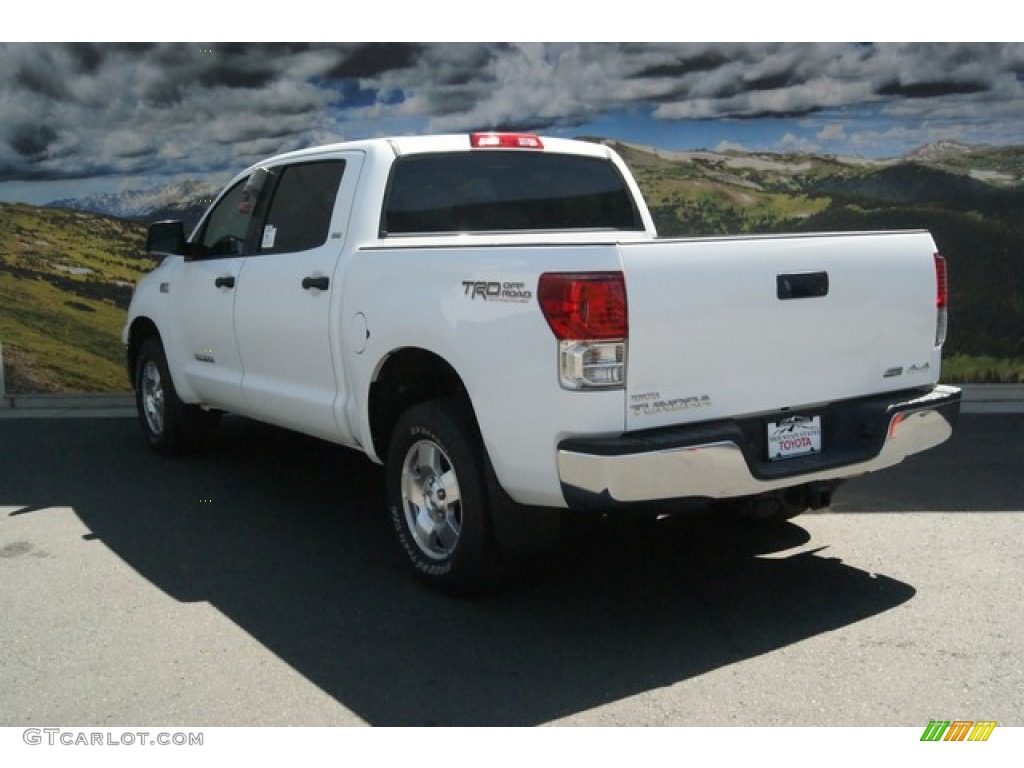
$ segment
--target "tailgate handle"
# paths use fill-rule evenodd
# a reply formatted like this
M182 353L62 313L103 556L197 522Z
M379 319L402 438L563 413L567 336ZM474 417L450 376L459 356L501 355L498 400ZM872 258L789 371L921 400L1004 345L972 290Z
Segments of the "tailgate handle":
M827 296L829 289L829 282L828 273L824 271L812 272L781 274L777 276L777 298L781 300L812 298Z

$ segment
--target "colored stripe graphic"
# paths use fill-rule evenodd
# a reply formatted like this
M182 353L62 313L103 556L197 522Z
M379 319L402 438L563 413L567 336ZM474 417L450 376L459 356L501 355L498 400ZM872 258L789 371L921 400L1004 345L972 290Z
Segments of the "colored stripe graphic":
M997 725L997 721L967 721L963 720L951 721L930 720L919 741L987 741Z
M951 722L950 727L943 740L946 741L963 741L967 736L970 730L973 725L973 721L958 721Z
M977 721L968 738L969 741L987 741L992 732L997 725L997 721Z
M937 741L941 740L943 734L950 725L950 721L939 721L931 720L921 737L920 741Z

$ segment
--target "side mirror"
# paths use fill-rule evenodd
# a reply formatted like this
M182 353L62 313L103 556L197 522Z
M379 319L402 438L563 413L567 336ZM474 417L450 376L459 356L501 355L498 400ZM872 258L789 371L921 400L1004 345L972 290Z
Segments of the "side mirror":
M184 224L180 221L174 220L172 221L162 221L151 224L147 232L146 253L153 255L187 255L187 243L184 230Z

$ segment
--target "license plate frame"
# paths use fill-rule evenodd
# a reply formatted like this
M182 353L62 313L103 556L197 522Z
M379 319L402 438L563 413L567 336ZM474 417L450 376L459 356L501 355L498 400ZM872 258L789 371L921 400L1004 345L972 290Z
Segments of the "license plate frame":
M766 429L768 456L770 461L782 461L821 453L823 446L821 415L796 415L787 417L775 422L768 422Z

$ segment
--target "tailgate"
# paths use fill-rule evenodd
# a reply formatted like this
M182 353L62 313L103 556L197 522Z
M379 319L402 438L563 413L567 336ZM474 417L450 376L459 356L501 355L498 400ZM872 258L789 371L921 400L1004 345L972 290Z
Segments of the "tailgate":
M789 409L920 386L937 381L941 349L935 346L936 302L935 245L926 231L657 241L620 245L628 300L627 431Z

